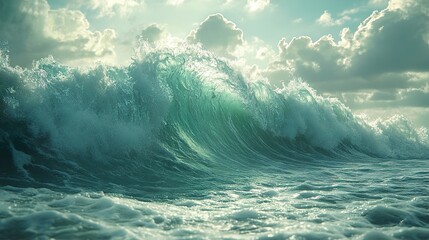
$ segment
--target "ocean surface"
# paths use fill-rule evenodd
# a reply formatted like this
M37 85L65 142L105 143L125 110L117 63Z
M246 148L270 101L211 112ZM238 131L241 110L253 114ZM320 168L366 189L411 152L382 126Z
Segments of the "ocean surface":
M303 81L292 81L279 90L263 82L251 82L226 62L196 48L184 46L173 48L144 48L128 66L114 67L101 64L91 68L66 66L49 57L35 62L30 69L9 66L7 50L0 51L0 239L345 239L429 239L429 133L427 129L415 129L404 115L372 121L356 115L338 100L321 96Z

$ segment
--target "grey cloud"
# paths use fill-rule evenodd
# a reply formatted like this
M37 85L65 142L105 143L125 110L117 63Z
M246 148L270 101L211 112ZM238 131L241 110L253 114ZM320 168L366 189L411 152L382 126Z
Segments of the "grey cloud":
M154 43L160 40L161 39L164 32L164 29L160 26L156 24L153 24L149 26L142 30L141 34L139 36L141 39L150 43Z
M223 15L219 14L215 14L209 16L199 25L197 29L191 32L187 39L190 43L201 43L204 48L210 50L223 56L231 57L231 54L238 46L243 44L243 32L232 22L227 20Z
M352 74L372 75L386 72L421 71L429 71L429 43L425 39L425 35L429 33L429 14L416 10L409 14L405 15L402 11L398 10L393 11L389 10L385 10L379 13L373 13L369 18L367 23L359 28L355 35L355 41L359 41L359 46L354 51L354 55L352 61Z
M429 108L429 56L429 6L424 0L391 0L388 7L383 11L375 12L365 20L354 33L347 29L341 32L338 42L330 36L325 36L315 41L308 37L298 37L288 41L282 39L278 44L279 56L263 74L274 84L279 87L281 81L299 78L309 82L312 87L325 94L337 97L346 104L353 109L363 111L376 111L383 112L388 111L412 109L417 116L424 109ZM420 119L420 123L429 127L427 120Z
M412 90L403 91L405 92L401 93L402 97L400 104L403 106L422 107L429 107L429 92L424 90L425 89L410 89Z
M429 11L424 0L403 1L391 0L388 8L380 12L375 12L363 22L354 33L347 29L341 31L340 40L336 41L330 36L325 36L316 41L306 36L295 38L288 42L283 38L279 43L279 57L267 70L265 74L269 76L280 68L289 70L296 78L300 78L311 83L316 89L328 92L343 91L357 91L367 89L374 89L387 90L404 89L412 87L422 87L429 79L421 79L417 81L409 77L407 73L429 72ZM278 85L278 77L269 79L273 83Z
M325 36L321 38L316 42L312 42L311 38L305 36L294 38L288 44L283 38L278 45L280 52L280 60L288 65L304 79L310 79L320 81L326 81L339 78L343 76L344 68L340 62L343 57L339 48L331 36Z
M76 11L63 9L51 9L46 0L16 0L12 1L0 1L0 41L6 42L7 46L10 50L10 56L11 64L16 65L29 66L33 60L52 55L62 61L66 61L85 58L101 57L114 54L113 40L115 39L115 33L112 29L107 29L102 32L96 31L89 31L89 23L85 17L80 11Z
M351 76L349 75L342 78L335 79L327 81L317 81L311 82L311 86L320 91L324 92L328 92L337 94L341 94L343 92L358 92L363 91L376 90L384 92L390 92L395 93L398 89L416 88L420 88L424 86L429 80L429 79L422 79L419 81L413 81L408 73L386 73L375 76L372 76L371 78L359 76Z
M261 74L265 77L270 80L271 84L275 86L276 87L281 88L283 83L285 83L293 79L294 79L294 77L291 73L292 71L280 65L276 65L278 66L271 66L269 70L270 71L263 71Z
M377 91L372 94L369 100L372 101L392 101L397 99L397 96L395 92L387 92Z
M429 90L427 86L421 88L411 88L397 91L378 91L372 92L364 91L350 92L342 94L340 98L342 101L346 102L348 106L352 107L355 109L366 109L379 108L392 109L400 107L407 108L429 108Z

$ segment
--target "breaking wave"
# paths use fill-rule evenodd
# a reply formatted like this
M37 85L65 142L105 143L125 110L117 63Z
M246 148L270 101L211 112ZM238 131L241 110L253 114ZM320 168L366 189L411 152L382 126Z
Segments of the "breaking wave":
M336 99L322 97L303 81L292 81L281 90L263 82L249 82L226 62L206 52L189 47L171 49L161 48L148 50L134 59L131 65L123 67L114 67L101 64L93 68L75 68L60 64L51 57L36 61L31 69L10 66L6 52L1 51L0 70L0 149L2 169L0 173L3 182L38 182L43 184L93 186L95 180L105 179L111 185L119 184L138 188L173 187L179 184L199 181L202 176L209 179L261 165L268 166L274 162L304 163L316 159L355 159L359 156L400 159L429 157L429 135L427 129L414 129L405 117L396 116L390 119L372 122L353 114L351 110Z

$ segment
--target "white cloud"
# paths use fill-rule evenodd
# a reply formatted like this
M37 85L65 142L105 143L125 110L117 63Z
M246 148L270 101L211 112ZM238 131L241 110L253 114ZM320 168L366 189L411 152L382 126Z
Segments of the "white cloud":
M348 29L344 29L341 33L339 41L335 41L331 36L325 36L314 42L308 37L301 37L295 38L288 42L284 39L279 42L280 58L276 64L282 64L284 69L290 69L297 76L314 83L325 90L334 87L328 82L345 82L350 89L369 88L407 88L407 86L414 86L419 83L411 80L408 73L429 72L429 45L427 39L429 32L429 14L423 5L422 1L400 1L394 0L389 3L389 7L396 2L402 4L400 9L390 7L380 12L375 12L362 23L354 34ZM325 18L326 23L332 22L329 18ZM273 65L272 70L279 69Z
M270 48L266 47L262 47L258 49L256 53L256 59L263 60L270 59L272 55L271 51L273 51Z
M246 9L250 12L255 12L264 10L270 3L270 0L247 0Z
M300 23L304 20L301 18L297 18L293 20L293 23Z
M239 45L234 53L234 58L231 62L235 68L240 70L246 76L248 80L262 80L263 77L260 74L260 67L264 68L268 66L271 61L275 58L276 54L272 47L268 44L262 40L256 37L252 37L251 39L247 40L241 45Z
M367 19L363 21L354 33L349 29L342 29L339 41L328 35L314 41L309 37L301 36L288 41L283 39L278 43L279 57L263 73L275 86L281 86L282 81L288 81L294 78L301 78L309 83L319 91L338 97L349 106L356 109L371 108L392 108L401 107L424 108L429 106L429 5L423 0L404 1L392 0L387 8L382 11L372 13ZM325 18L327 24L336 20Z
M184 3L184 0L167 0L167 5L171 5L175 6L180 5Z
M388 5L387 9L392 10L404 10L409 8L412 6L414 6L420 1L416 0L390 0L388 4Z
M361 10L358 8L350 8L352 9L347 9L343 11L340 15L343 16L347 16L356 14Z
M202 23L200 23L197 29L192 31L187 38L188 41L192 43L201 43L204 48L220 55L228 57L232 57L232 53L236 50L237 47L243 44L243 33L241 29L237 28L233 22L227 20L223 15L219 14L209 15Z
M97 11L97 17L112 17L117 16L122 17L127 16L134 11L140 7L144 6L144 1L142 0L85 0L73 0L70 4L79 7L88 8L92 10Z
M369 5L372 6L387 6L387 5L389 1L390 0L369 0Z
M19 1L8 1L3 3L0 12L0 40L8 42L8 46L11 52L11 63L26 66L31 64L33 60L52 55L61 61L70 62L77 59L84 59L99 58L114 55L114 46L113 42L116 37L115 31L111 29L106 29L102 31L89 31L90 25L85 16L79 11L63 9L51 9L46 0L40 0L28 1L23 0Z
M203 48L212 52L219 56L228 58L228 61L235 69L240 71L248 80L253 81L266 80L260 73L260 67L267 67L270 62L275 58L276 54L270 45L257 37L253 37L247 40L244 39L242 30L237 27L234 23L228 20L220 14L215 14L207 17L203 22L199 24L198 28L192 31L187 38L188 42L193 43L199 43Z
M279 63L285 65L296 75L310 81L316 79L320 81L327 81L331 78L341 78L344 74L345 62L343 61L344 57L342 53L342 48L339 44L335 42L332 36L328 35L329 36L324 36L317 41L313 42L311 38L305 36L294 38L289 42L284 39L281 40L278 45L279 51Z
M334 19L331 14L327 11L325 10L323 14L316 20L317 23L324 26L330 26L341 25L346 21L350 19L349 15L343 14L341 18L337 19Z
M335 24L330 13L328 11L324 11L324 12L319 18L316 22L322 25L331 26L331 25L335 25Z
M80 34L88 29L90 25L86 18L82 12L78 11L63 9L59 9L57 10L50 10L44 19L45 23L43 27L43 30L46 36L59 41L69 41L78 38Z

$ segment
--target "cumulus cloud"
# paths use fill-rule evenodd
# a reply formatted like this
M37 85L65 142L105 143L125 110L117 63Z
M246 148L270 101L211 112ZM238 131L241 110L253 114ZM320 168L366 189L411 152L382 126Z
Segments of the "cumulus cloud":
M354 52L352 73L359 74L365 76L389 72L396 72L413 71L411 72L429 71L429 45L425 38L429 31L429 15L416 6L412 8L403 8L387 9L380 12L375 12L360 26L354 37Z
M247 0L246 9L250 12L255 12L264 10L270 3L270 0Z
M140 39L149 43L154 43L162 39L164 34L164 30L163 27L162 27L157 24L152 24L145 28L144 28L139 36Z
M0 2L0 41L6 41L11 53L10 59L12 64L27 66L31 64L33 60L52 55L58 59L64 61L68 61L79 59L97 58L114 54L114 48L113 41L116 36L115 31L111 29L106 29L102 32L89 30L90 25L83 13L79 11L63 9L51 9L46 0L22 0L18 1L4 1Z
M330 36L325 36L315 41L308 37L297 37L287 42L284 38L278 43L279 57L269 68L266 74L274 84L279 84L278 72L288 72L294 76L310 82L318 89L324 91L355 91L373 89L396 91L398 89L417 88L421 87L429 81L429 77L425 74L416 74L429 72L429 16L428 5L422 0L408 0L404 1L392 0L387 8L379 12L375 12L362 22L355 32L345 29L340 33L339 41Z
M256 37L252 37L252 38L245 40L243 44L239 46L235 52L235 58L229 61L232 65L246 76L248 80L252 81L267 80L261 75L260 67L264 68L268 66L270 61L277 55L274 49L272 49L271 45Z
M338 19L334 19L331 14L327 11L323 11L325 12L315 21L319 24L325 26L330 26L341 25L346 21L350 19L350 17L346 14L342 14L342 17Z
M221 14L215 14L209 16L200 24L197 29L192 31L187 38L188 41L192 43L200 43L206 49L225 57L233 57L232 53L236 50L238 46L242 45L244 41L243 38L243 34L242 30L238 28L234 23L228 20Z
M194 30L188 35L187 40L188 42L201 44L203 48L212 52L219 56L228 58L229 63L237 70L239 70L248 80L252 81L267 80L262 76L260 74L261 72L259 67L267 67L270 61L277 55L270 45L259 38L255 37L245 40L243 37L243 32L232 22L228 20L221 14L215 14L207 17L203 22L199 24L198 28Z
M278 44L278 55L262 73L272 84L278 87L292 79L302 79L325 95L336 97L353 109L375 116L389 113L393 114L412 113L417 115L410 117L419 124L429 126L427 121L429 102L429 6L425 0L390 0L384 10L374 12L358 26L354 32L346 28L341 31L338 38L328 35L315 40L305 36L297 37L290 40L282 39ZM427 115L418 115L425 110ZM354 13L344 11L345 15Z
M345 64L343 61L343 55L341 51L341 47L334 40L332 36L328 35L329 36L324 36L315 42L312 41L310 37L305 37L305 36L294 38L288 43L284 38L279 42L278 47L280 52L279 56L280 60L285 63L296 72L301 73L301 77L305 79L313 79L317 78L325 80L334 76L338 78L343 75L343 71L337 71L343 69Z

